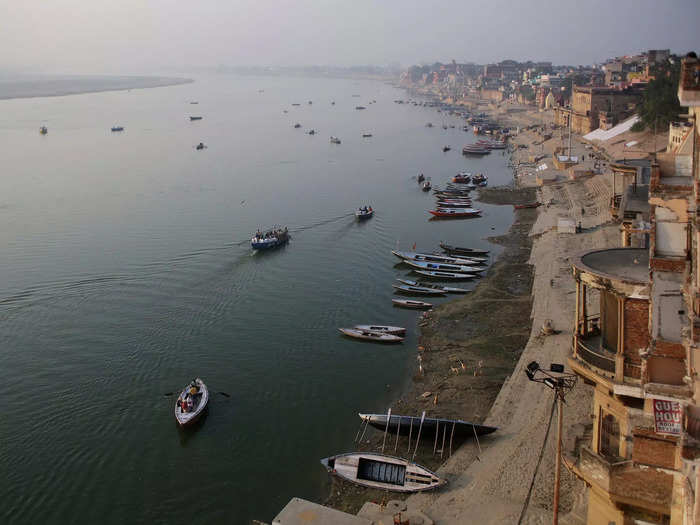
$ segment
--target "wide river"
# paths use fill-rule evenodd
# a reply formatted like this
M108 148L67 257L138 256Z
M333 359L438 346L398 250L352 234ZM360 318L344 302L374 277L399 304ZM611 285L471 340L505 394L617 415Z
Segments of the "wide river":
M406 94L382 82L222 75L195 77L195 83L162 88L0 101L0 140L3 164L0 178L0 395L3 413L0 429L0 513L3 523L248 523L252 518L271 520L292 496L321 499L330 483L319 458L352 450L361 411L384 412L409 379L416 360L417 312L392 308L392 282L409 271L397 267L391 248L436 250L439 241L495 249L484 238L504 232L512 222L512 208L482 205L482 219L429 222L432 195L420 191L415 176L422 171L440 186L460 169L487 173L491 185L509 182L506 157L497 151L483 159L463 158L460 147L476 138L460 129L460 120L427 108L392 103ZM213 392L207 417L194 429L180 431L172 415L176 393L194 376L201 376ZM408 326L404 345L378 346L341 338L336 328L366 322ZM293 237L289 245L272 253L253 253L248 242L254 230L275 224L288 225ZM365 203L375 207L374 219L357 223L352 211ZM202 140L209 147L201 152L193 147ZM122 133L109 132L112 125L125 126ZM330 144L331 134L343 140L341 145ZM39 135L39 125L48 126L48 135Z

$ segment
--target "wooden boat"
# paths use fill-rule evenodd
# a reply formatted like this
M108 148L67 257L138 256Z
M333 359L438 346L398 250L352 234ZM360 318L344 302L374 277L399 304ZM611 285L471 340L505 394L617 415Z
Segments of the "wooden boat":
M536 208L542 205L542 203L540 202L532 202L534 203L530 203L513 205L514 209L519 209Z
M367 108L364 106L356 106L355 109L358 110L363 110Z
M251 245L254 250L265 250L281 246L287 243L291 237L288 233L288 228L275 227L263 232L258 230L251 240Z
M421 270L414 270L414 272L420 275L431 278L445 280L466 280L473 279L477 277L477 275L468 273L458 273L441 271Z
M451 150L451 147L449 146L444 146L442 149L443 152L447 152ZM447 129L446 127L445 129Z
M410 266L420 270L441 271L460 273L477 273L483 271L484 267L469 266L435 262L407 260L405 258L404 262Z
M409 285L392 285L395 290L399 292L414 295L424 295L439 296L444 295L447 293L440 289L425 287Z
M439 244L442 249L449 254L461 254L469 256L472 255L487 255L491 252L489 250L469 248L467 247L461 247L447 244L441 241Z
M442 286L434 284L399 278L397 281L410 286L416 286L441 290L447 293L467 293L469 290L461 288L450 287Z
M471 190L465 190L435 190L434 193L437 198L458 198L462 197L465 198L469 198Z
M407 329L403 327L384 325L355 325L354 328L360 330L397 335L404 335Z
M463 155L485 155L490 153L490 149L477 145L471 145L463 147L462 152Z
M328 472L348 481L365 487L396 492L410 493L435 489L445 484L446 480L441 479L438 475L423 467L408 460L378 453L370 453L355 452L336 455L321 460L322 464L327 468Z
M421 173L418 177L418 183L420 183L424 181L425 179L424 175Z
M301 128L302 127L300 123L296 123L294 126L295 129Z
M195 121L202 120L203 117L201 116L190 116L190 121Z
M314 129L310 129L307 133L309 135L315 135L315 131Z
M374 211L371 206L369 207L364 207L359 209L355 211L355 215L358 220L365 220L371 218L373 215Z
M422 189L424 192L428 192L431 188L431 184L429 180L427 180L423 183L422 188Z
M124 127L120 126L113 126L112 128L111 126L111 131L114 132L120 132L124 130Z
M392 303L396 306L407 308L418 309L423 309L432 308L432 304L427 302L410 300L396 299L392 299Z
M469 174L461 175L463 174L458 174L453 177L452 180L453 183L468 183L471 181L471 177Z
M341 140L339 138L331 136L330 139L330 143L335 144L341 144Z
M364 138L369 138L373 136L371 133L363 133L362 136Z
M429 212L436 217L441 218L468 218L477 217L481 215L481 210L473 209L438 208L435 210L429 210Z
M206 145L204 143L200 142L200 143L196 145L195 149L197 150L201 150L206 149Z
M180 426L187 426L196 422L203 413L207 406L209 398L208 388L200 378L196 378L185 387L178 397L174 411L176 420Z
M448 440L454 426L454 436L463 437L470 437L486 435L496 431L497 427L482 425L457 419L436 418L424 417L420 436L427 437L435 437L436 430L441 435L445 430ZM365 414L359 413L359 417L375 428L395 434L406 435L410 433L416 435L421 423L421 417L392 415L388 419L386 414ZM387 418L389 423L387 428Z
M46 126L41 126L40 129L40 134L45 135L48 133L48 130Z
M464 202L457 202L441 201L437 201L436 203L438 207L443 208L472 208L472 201Z
M429 254L392 250L392 254L405 261L407 260L420 261L434 262L448 264L465 265L487 263L487 259L482 257L468 258L456 257L433 254Z
M376 332L377 331L362 330L354 328L339 328L340 333L353 338L382 343L401 343L405 338L393 334Z

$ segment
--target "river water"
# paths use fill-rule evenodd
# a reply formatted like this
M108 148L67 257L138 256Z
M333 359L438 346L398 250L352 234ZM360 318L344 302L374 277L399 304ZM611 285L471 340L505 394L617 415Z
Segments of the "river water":
M426 108L392 103L406 94L382 82L220 75L195 77L195 83L162 88L0 101L0 142L4 156L0 182L0 386L4 416L0 429L0 513L4 523L247 523L253 518L270 520L292 496L321 499L329 484L319 458L351 450L361 411L383 411L399 393L415 364L416 312L392 308L392 282L408 270L396 267L391 248L435 250L439 241L494 249L484 237L505 232L512 220L511 208L480 205L485 216L474 220L428 221L433 198L419 190L415 175L422 172L440 186L458 170L485 171L493 184L509 182L506 158L497 151L481 160L462 157L460 147L475 137L460 130L459 120ZM195 429L181 431L173 418L174 393L197 375L213 390L208 416ZM377 346L341 338L337 327L368 322L408 326L408 338L402 346ZM254 254L248 240L256 229L275 224L288 225L293 237L289 245L275 252ZM361 224L354 221L353 210L364 203L375 207L375 218ZM126 127L122 134L109 131L116 124ZM330 144L329 135L339 136L342 145ZM189 115L203 115L203 121L189 122ZM38 134L40 124L49 127L47 136ZM200 140L209 148L195 151Z

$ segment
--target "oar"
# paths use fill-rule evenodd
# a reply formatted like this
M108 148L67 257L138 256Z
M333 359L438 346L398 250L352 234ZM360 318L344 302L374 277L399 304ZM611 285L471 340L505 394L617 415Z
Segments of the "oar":
M221 391L219 392L217 392L217 393L222 395L228 398L232 397L231 396L231 395L225 392Z

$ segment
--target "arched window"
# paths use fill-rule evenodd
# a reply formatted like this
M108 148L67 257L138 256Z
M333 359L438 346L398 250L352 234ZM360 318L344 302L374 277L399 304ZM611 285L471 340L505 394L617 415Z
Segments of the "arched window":
M600 444L599 451L601 455L609 457L619 457L619 448L620 434L619 425L615 417L611 414L607 414L601 419L600 438Z

